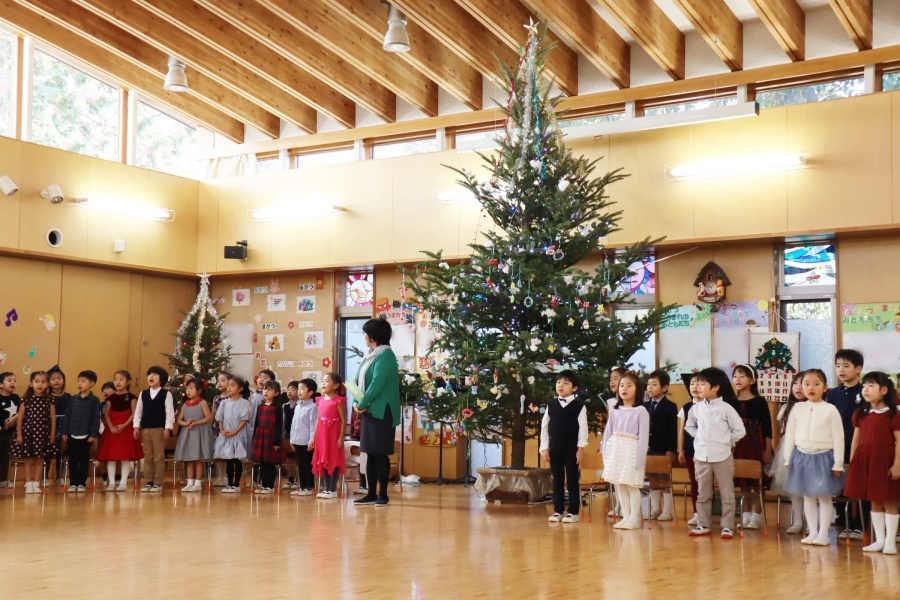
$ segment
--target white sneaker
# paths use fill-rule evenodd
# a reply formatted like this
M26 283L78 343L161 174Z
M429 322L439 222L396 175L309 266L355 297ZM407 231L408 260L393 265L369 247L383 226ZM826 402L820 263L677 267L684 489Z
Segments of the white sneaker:
M139 490L143 493L146 493L151 491L153 487L154 486L150 483L149 483L144 486Z
M801 523L790 526L791 527L787 528L786 533L791 534L797 534L802 532L803 528L802 523Z
M692 518L688 521L688 525L691 526L696 526L699 522L699 518L697 514L698 513L694 513Z
M43 494L44 492L39 483L40 482L33 482L32 493L39 494Z
M290 489L292 488L292 484L290 482L286 482L281 485L282 489Z
M366 487L358 487L352 491L353 494L364 495L368 493L368 491Z
M565 515L562 519L562 523L577 523L579 520L579 516L570 513Z
M838 535L838 539L846 539L850 538L851 533L851 529L843 529Z
M274 490L275 489L266 487L267 488L261 488L258 492L258 493L267 495L274 494Z
M192 489L194 484L192 483L187 483L179 490L182 492L187 492L192 491Z
M86 490L85 486L81 485L80 484L77 488L77 492L85 492Z
M121 482L116 486L115 490L118 492L122 492L127 491L128 487L127 483L123 482Z
M333 491L326 491L324 492L320 492L317 496L318 498L325 499L334 499L338 497L337 492Z
M290 487L291 490L299 490L300 488L299 484L295 483L292 483Z
M67 492L68 493L73 493L77 492L77 486L73 485L72 485L68 487Z
M850 532L849 537L852 540L862 540L864 536L863 532L859 529L855 529Z
M32 482L25 482L24 487L24 493L29 494L33 493Z
M299 489L294 492L291 493L300 496L312 496L314 492L310 489Z
M202 482L196 479L192 490L190 491L197 492L202 492L203 486Z
M548 522L560 522L562 519L562 515L559 513L554 513L548 518Z
M297 490L291 491L290 494L292 496L297 496L301 495L298 493L302 490Z
M755 513L751 513L751 516L744 525L744 529L749 530L756 530L760 529L761 521L761 515Z
M670 514L666 513L661 513L657 518L658 521L671 521L674 519L673 518Z
M114 482L110 482L105 489L107 490L105 491L115 491L116 489L116 485Z

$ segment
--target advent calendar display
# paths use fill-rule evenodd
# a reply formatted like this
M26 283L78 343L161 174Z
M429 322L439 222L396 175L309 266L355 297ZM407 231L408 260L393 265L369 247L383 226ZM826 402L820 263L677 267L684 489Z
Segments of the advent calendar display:
M753 364L759 373L758 384L760 394L769 401L778 402L786 402L789 397L792 379L797 370L799 363L799 333L751 332L750 349L754 357Z

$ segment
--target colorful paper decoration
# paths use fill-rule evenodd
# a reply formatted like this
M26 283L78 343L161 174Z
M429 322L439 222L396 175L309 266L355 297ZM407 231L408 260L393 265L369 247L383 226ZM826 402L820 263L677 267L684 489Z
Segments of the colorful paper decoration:
M232 289L232 306L237 307L246 306L250 306L251 296L250 289Z
M308 331L304 337L304 345L305 349L319 349L324 348L324 331Z
M52 332L56 326L55 317L49 313L37 318L44 323L44 325L47 330Z
M278 280L278 278L272 278L270 283L269 288L270 293L275 294L277 294L280 290L280 286Z
M35 346L28 352L28 356L33 359L36 355L37 351L37 346Z
M267 351L272 352L279 352L284 351L283 336L279 334L272 335L266 335L265 342L265 347Z
M286 309L286 294L269 294L267 297L267 312L284 312Z
M326 369L331 367L331 362L332 362L330 357L325 357L322 361L322 366Z
M298 314L312 314L316 312L316 296L298 296L296 300L296 310Z
M6 327L11 327L13 321L18 321L18 314L15 308L11 309L6 315L6 319L5 323Z

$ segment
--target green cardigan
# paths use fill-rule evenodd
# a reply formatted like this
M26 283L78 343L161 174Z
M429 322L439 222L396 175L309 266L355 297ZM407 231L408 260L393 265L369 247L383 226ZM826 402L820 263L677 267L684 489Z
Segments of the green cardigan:
M384 420L386 407L390 406L394 428L401 422L400 406L399 367L394 351L387 349L375 358L365 375L366 391L362 399L357 402L359 410L366 410L375 417Z

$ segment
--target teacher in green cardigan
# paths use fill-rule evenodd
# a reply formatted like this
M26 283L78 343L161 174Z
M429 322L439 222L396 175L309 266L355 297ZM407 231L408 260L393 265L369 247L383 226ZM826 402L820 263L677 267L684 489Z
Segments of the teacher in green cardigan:
M364 338L369 349L359 368L356 382L362 393L362 398L354 398L354 408L361 416L360 451L367 454L367 477L369 482L367 494L353 503L357 506L373 505L378 508L388 506L388 483L390 472L390 455L394 453L395 431L400 422L399 362L389 344L392 333L392 326L384 319L371 319L363 325Z

